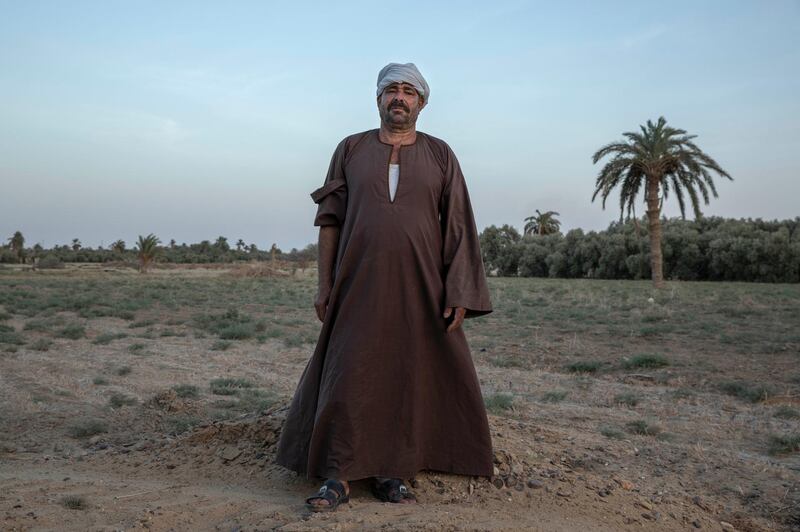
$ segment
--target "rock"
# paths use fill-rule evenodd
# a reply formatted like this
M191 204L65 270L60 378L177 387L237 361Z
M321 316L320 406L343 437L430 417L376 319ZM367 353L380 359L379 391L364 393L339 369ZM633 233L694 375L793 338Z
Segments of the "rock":
M720 526L725 530L735 530L735 527L730 523L724 521L720 521Z
M492 478L491 482L496 488L501 489L504 487L504 483L502 478L496 476Z
M698 521L700 520L693 520L692 523L691 523L694 528L699 529L701 528L701 523Z
M514 489L517 491L522 491L525 489L525 485L521 482L516 484Z
M556 493L557 495L561 497L568 498L572 496L574 494L570 491L565 489L558 489Z
M102 437L99 435L94 435L96 436L92 436L88 441L89 445L95 445L99 442L101 441Z
M498 468L496 466L494 467L493 468L493 475L495 476L499 476L500 472Z
M604 489L600 489L597 493L600 497L606 497L610 495L611 493L611 491L606 488L602 488Z
M528 488L535 489L540 489L545 486L544 485L541 481L533 479L529 479L527 483Z
M223 460L227 461L231 461L237 458L242 454L241 450L235 447L231 446L225 446L217 453Z
M652 510L652 505L649 503L645 501L637 501L637 504L641 507L647 510Z
M712 512L712 510L699 496L695 496L692 498L692 502L699 507L707 512Z
M517 484L517 480L515 476L509 476L504 479L506 487L512 488L513 487Z
M468 488L468 494L471 495L474 493L475 486L471 483L469 483Z
M524 468L522 463L518 462L517 462L512 465L511 470L512 474L518 475L522 475L524 472Z
M629 481L622 479L616 478L616 477L612 479L623 489L627 491L632 491L635 487L633 483Z

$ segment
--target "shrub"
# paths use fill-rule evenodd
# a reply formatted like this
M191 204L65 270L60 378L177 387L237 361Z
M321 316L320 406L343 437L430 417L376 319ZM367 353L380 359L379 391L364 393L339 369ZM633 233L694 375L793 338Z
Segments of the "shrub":
M627 392L616 395L614 398L614 402L617 404L622 404L631 407L633 407L637 405L639 401L639 397L635 394L631 392Z
M128 375L132 372L132 368L129 366L121 366L115 370L115 374L118 376L124 376Z
M86 501L83 497L75 495L66 495L61 498L59 502L64 507L71 510L82 510L87 508L88 506Z
M565 399L569 392L562 390L555 390L549 391L544 393L542 397L542 401L549 403L556 403L560 402Z
M594 373L598 371L602 364L601 362L597 361L578 361L570 364L566 366L566 371L573 373Z
M233 342L226 340L217 340L211 345L211 350L218 351L225 351L229 349L233 344Z
M102 333L93 340L93 344L98 345L106 345L110 343L114 340L119 339L126 338L128 335L124 333Z
M638 420L626 423L626 429L633 434L652 436L659 434L661 432L661 428L657 425L644 420Z
M601 426L599 430L602 435L608 438L613 439L623 439L625 435L622 431L614 427L608 426Z
M239 378L218 378L212 380L210 383L210 389L213 394L218 395L234 395L240 390L254 387L253 383L245 379Z
M108 426L104 421L97 419L83 419L74 423L68 427L68 433L75 438L85 438L108 432Z
M134 398L118 392L114 392L109 399L109 405L113 408L120 408L123 406L128 406L136 404L136 399Z
M648 369L659 368L669 366L669 361L663 356L655 354L640 354L634 356L631 358L623 361L623 367L626 369L634 369L643 368Z
M53 255L47 255L39 260L37 266L40 269L63 269L65 266L63 262L57 257Z
M499 414L503 412L511 410L513 407L513 395L505 393L495 393L484 397L484 402L487 410L488 410L494 414Z
M95 376L93 380L93 384L99 386L108 385L109 383L107 379L101 376Z
M785 419L796 419L800 418L800 411L787 405L781 405L773 412L773 416L778 418Z
M53 343L51 340L44 338L40 338L29 345L30 349L37 351L44 352L49 350Z
M75 340L83 338L86 336L86 332L84 326L79 324L70 324L63 328L57 333L59 337L71 339Z
M183 398L197 398L199 395L199 390L197 386L188 384L182 384L174 386L172 389L176 392L178 397Z
M753 384L741 381L729 381L720 384L720 390L729 395L754 403L762 402L766 400L768 396L772 395L772 389L765 385L757 384Z
M770 437L769 454L774 455L778 455L794 453L800 451L800 434L785 434L783 435L771 435Z

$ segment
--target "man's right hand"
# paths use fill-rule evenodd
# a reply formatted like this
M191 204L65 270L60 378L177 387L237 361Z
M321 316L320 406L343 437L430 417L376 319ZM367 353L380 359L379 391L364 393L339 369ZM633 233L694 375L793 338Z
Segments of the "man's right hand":
M325 316L327 307L329 300L331 289L331 287L326 287L320 286L318 291L314 305L316 310L317 315L320 321L324 321Z

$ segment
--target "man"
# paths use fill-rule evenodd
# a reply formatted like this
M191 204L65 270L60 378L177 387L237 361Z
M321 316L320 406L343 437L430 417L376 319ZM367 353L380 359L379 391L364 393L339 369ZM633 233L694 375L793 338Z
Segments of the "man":
M303 372L278 444L277 463L307 476L328 479L316 494L305 501L310 510L332 510L349 499L349 480L373 478L373 492L380 500L403 503L416 501L403 481L424 469L467 475L490 476L493 470L491 441L482 395L463 330L462 320L492 312L473 214L463 175L453 152L444 141L415 130L417 117L429 100L430 88L414 64L389 64L378 73L377 103L381 121L380 128L348 136L336 147L324 185L310 195L318 206L315 225L319 227L319 289L315 305L322 327L316 350Z

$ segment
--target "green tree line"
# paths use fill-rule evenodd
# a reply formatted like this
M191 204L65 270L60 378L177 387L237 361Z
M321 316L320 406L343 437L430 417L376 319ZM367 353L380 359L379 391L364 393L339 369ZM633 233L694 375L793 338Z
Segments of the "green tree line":
M244 261L266 261L275 260L298 262L310 262L316 260L317 255L316 244L311 244L302 249L293 248L290 252L285 252L273 245L271 249L260 250L255 244L245 244L241 239L234 245L230 245L227 238L221 236L214 241L206 240L192 244L177 244L174 240L165 245L157 245L161 243L153 235L139 237L140 241L130 248L120 239L106 248L101 246L97 248L84 247L77 238L68 244L60 245L47 249L38 244L28 247L24 247L24 238L18 230L0 249L0 263L36 263L41 267L56 267L64 263L128 263L132 266L141 267L140 249L144 245L150 259L158 263L190 264L213 263L228 263ZM149 236L156 240L148 241Z
M705 217L694 221L661 218L661 237L664 279L677 280L771 282L800 283L800 218L780 221L764 221L760 219L729 219L718 217ZM481 233L480 241L487 272L502 276L614 279L650 279L652 275L648 223L632 219L625 222L613 222L606 230L585 232L578 228L564 234L557 233L542 235L532 234L522 235L512 226L489 226Z

